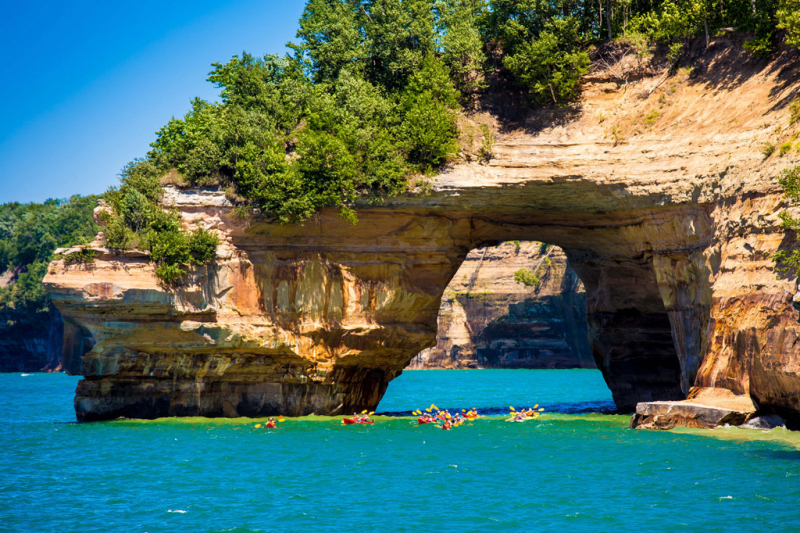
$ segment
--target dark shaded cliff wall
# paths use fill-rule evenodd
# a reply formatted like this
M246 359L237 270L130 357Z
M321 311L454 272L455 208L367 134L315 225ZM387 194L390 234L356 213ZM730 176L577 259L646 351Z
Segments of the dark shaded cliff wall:
M595 364L589 343L584 289L579 279L568 265L565 254L559 249L536 242L507 242L498 246L476 249L469 254L444 293L438 319L437 346L423 351L411 361L408 369L461 368L594 368ZM514 282L514 273L521 268L537 269L541 280L535 288Z
M0 314L0 372L21 372L60 371L62 356L63 322L60 313L54 309L50 312L34 313L19 312L13 309L5 308Z

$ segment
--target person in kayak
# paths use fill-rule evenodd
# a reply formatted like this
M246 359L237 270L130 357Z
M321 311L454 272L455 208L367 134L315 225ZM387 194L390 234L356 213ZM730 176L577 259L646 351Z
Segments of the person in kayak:
M450 430L452 427L452 425L450 421L448 420L446 421L445 421L442 427L443 430Z
M265 428L270 429L274 429L277 427L275 421L271 416L265 426Z

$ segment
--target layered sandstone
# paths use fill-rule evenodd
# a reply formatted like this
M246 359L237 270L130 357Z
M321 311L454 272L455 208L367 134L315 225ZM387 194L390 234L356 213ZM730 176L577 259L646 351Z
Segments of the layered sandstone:
M726 389L718 388L705 389L699 387L692 390L692 398L680 401L664 401L646 402L638 404L629 426L635 429L672 429L678 426L703 429L713 429L724 425L737 426L745 424L756 416L757 408L752 399L748 395L738 394Z
M594 362L588 342L584 291L579 279L569 267L565 255L559 248L541 243L513 241L494 247L484 247L470 252L444 292L438 318L437 345L421 352L409 364L408 369L455 368L594 368ZM521 269L535 271L541 280L536 286L529 287L515 281L514 274Z
M105 250L88 269L54 262L44 283L77 340L69 357L81 359L83 376L75 397L79 420L107 419L117 416L331 414L376 407L388 384L420 350L436 344L436 320L443 291L471 249L512 240L540 241L560 246L585 287L588 328L593 355L620 409L632 411L638 402L682 400L700 390L719 388L752 397L760 411L800 416L800 355L794 279L776 279L769 255L793 241L780 226L777 213L785 204L775 178L782 169L797 162L797 151L765 159L759 148L766 141L777 145L791 138L787 108L800 91L796 55L785 53L772 63L752 61L738 44L719 38L696 63L694 73L682 71L657 87L657 77L622 82L600 72L588 80L580 107L534 113L520 128L499 120L495 158L487 165L463 163L440 175L431 194L406 194L376 206L361 206L356 227L339 218L335 211L324 211L303 227L237 219L220 191L169 191L165 201L180 210L187 224L200 223L219 232L223 240L216 262L192 273L187 284L175 290L160 286L146 257L136 254L116 256Z

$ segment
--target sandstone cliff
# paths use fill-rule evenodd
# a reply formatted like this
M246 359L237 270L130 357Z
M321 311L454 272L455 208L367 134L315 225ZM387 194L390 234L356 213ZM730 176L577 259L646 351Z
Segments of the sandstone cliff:
M584 292L582 284L567 264L566 257L560 249L540 243L515 241L471 251L444 292L438 318L437 346L421 351L409 364L408 369L455 368L591 368L595 366L588 340ZM520 269L535 269L542 280L533 288L514 281L514 273Z
M770 63L752 60L739 44L719 37L689 71L684 70L660 83L658 77L621 81L602 71L588 79L580 107L535 112L521 127L499 120L494 159L487 165L461 163L440 176L431 195L408 194L359 211L359 225L353 226L327 210L303 227L237 219L219 191L170 191L164 201L180 210L187 224L200 223L219 232L223 240L214 263L193 273L187 285L173 291L159 285L146 258L136 253L116 256L104 249L95 264L85 269L55 261L44 283L79 340L69 357L84 356L75 405L80 421L131 416L203 415L212 416L324 413L331 414L376 407L386 387L419 351L434 345L441 294L471 249L504 241L535 240L560 246L584 285L591 349L619 408L632 411L638 402L682 399L712 388L752 398L759 409L800 419L800 326L792 306L795 280L776 278L768 255L791 242L776 217L784 202L775 178L781 169L798 162L797 150L765 158L759 148L766 142L781 144L792 139L799 126L787 130L789 104L800 95L797 52L786 52Z

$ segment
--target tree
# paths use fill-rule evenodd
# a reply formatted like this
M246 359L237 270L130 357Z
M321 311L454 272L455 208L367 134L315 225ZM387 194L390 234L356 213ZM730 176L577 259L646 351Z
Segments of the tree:
M547 23L537 39L520 45L514 55L506 56L503 63L522 85L532 91L535 101L544 102L551 100L555 103L571 100L575 97L580 77L587 73L590 61L587 53L580 48L577 32L577 24L573 18L555 19Z
M480 75L486 58L478 24L483 3L475 0L437 0L435 7L437 14L437 22L439 39L438 48L442 48L442 60L448 68L456 86L461 92L471 92L480 86Z
M47 302L46 293L42 284L42 281L47 271L47 263L37 260L29 265L25 273L20 274L15 283L11 295L12 301L16 309L28 312L47 312Z
M403 139L410 161L417 164L423 171L438 166L449 158L456 150L455 141L457 133L454 112L458 107L459 94L449 79L446 66L430 53L422 62L420 69L411 76L401 101L401 107L404 111L398 137Z
M309 0L299 22L300 28L295 36L302 41L300 45L291 45L300 56L307 59L313 80L318 83L335 81L343 68L362 68L368 56L362 31L365 13L359 0Z
M367 68L372 74L372 80L391 90L402 88L408 78L421 64L423 60L435 47L433 0L373 0L367 4L366 9L369 22L364 26L370 55L370 63Z
M545 30L545 24L553 18L560 15L557 3L543 0L491 0L489 9L485 11L481 19L481 24L486 41L497 41L502 47L503 52L507 56L516 54L519 47L533 39L538 38L541 32Z
M15 228L15 233L11 245L10 260L16 267L24 267L36 261L48 261L57 244L45 222L38 216L26 216Z
M451 111L441 102L436 99L430 91L426 91L411 100L400 130L406 146L410 160L425 170L438 166L449 158L456 151L455 140L457 131L454 118Z
M778 28L786 30L786 43L792 46L800 48L800 0L782 0L777 11Z

